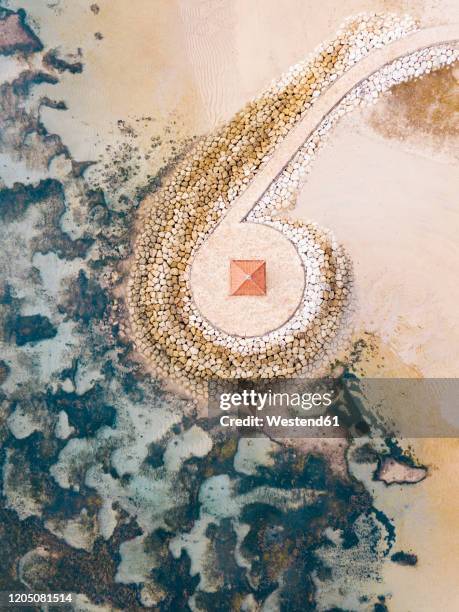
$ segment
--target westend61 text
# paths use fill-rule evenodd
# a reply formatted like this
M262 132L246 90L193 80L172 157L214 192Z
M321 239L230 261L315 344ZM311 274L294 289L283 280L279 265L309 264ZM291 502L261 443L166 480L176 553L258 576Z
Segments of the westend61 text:
M339 421L338 416L322 415L315 418L293 417L284 417L277 415L267 415L264 417L260 416L248 415L244 417L236 417L225 414L220 417L220 425L224 427L239 427L262 428L266 426L271 427L339 427Z

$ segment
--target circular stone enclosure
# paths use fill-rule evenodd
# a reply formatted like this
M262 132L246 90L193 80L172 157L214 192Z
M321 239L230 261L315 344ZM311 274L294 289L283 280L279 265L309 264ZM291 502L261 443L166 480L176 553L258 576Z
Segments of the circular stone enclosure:
M278 328L291 318L297 309L303 296L305 284L305 271L295 246L281 233L270 227L261 224L243 223L226 224L222 223L199 249L192 264L190 276L190 285L194 300L202 316L218 329L231 335L245 337L262 336ZM245 296L241 295L230 295L230 260L262 260L266 261L266 295Z

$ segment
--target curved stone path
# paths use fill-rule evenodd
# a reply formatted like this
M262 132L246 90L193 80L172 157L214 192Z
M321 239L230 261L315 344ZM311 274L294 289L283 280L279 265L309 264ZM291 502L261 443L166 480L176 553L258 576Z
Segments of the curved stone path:
M455 44L459 39L459 25L428 28L408 34L404 38L372 52L335 81L318 99L296 126L286 135L264 167L260 169L245 191L232 202L231 207L210 236L196 254L191 270L191 287L195 301L203 317L216 327L229 334L244 336L262 336L276 329L289 320L300 304L305 284L305 272L297 251L285 235L269 226L257 224L254 228L247 217L298 150L326 117L353 89L381 68L400 58L429 47L446 44ZM228 295L228 260L233 259L267 259L267 270L271 272L270 284L271 290L266 299L235 298Z
M452 26L416 31L412 20L389 15L362 15L348 22L334 40L321 46L310 60L299 64L242 111L228 125L198 144L143 211L143 227L137 241L128 294L128 300L135 345L161 377L172 378L193 393L202 393L209 378L260 378L287 377L312 372L332 358L347 325L352 281L351 263L330 233L312 224L293 223L271 215L275 203L289 202L291 189L298 189L299 179L337 118L363 100L372 100L396 82L405 81L455 61L458 55L448 48L429 48L458 40L459 29ZM272 297L281 296L277 304L236 297L229 308L227 287L228 259L269 258L271 252L282 265L271 279Z

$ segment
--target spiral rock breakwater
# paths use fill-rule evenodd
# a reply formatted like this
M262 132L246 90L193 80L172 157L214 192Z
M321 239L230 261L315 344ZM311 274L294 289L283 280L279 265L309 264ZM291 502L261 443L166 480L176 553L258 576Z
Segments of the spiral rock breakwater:
M419 58L411 56L407 72L392 65L380 79L362 83L341 102L307 140L296 155L255 205L245 221L271 226L293 243L303 264L306 279L303 297L296 312L284 325L262 336L244 337L230 335L218 329L202 316L195 304L190 283L190 270L195 254L218 225L234 202L244 191L295 125L301 120L326 88L370 52L415 31L415 23L408 16L400 19L392 15L361 15L345 23L332 42L322 45L310 59L293 67L263 94L250 103L225 126L196 145L166 182L161 191L145 203L141 218L141 229L136 242L128 289L128 302L132 331L137 348L160 376L175 380L191 392L201 392L206 379L215 378L261 378L286 377L313 372L330 361L347 324L351 302L352 272L350 261L331 233L311 223L290 222L273 214L273 210L289 206L320 144L337 118L360 103L372 101L395 82L412 78L456 58L442 50L435 51L436 64L427 56L421 68L410 71Z

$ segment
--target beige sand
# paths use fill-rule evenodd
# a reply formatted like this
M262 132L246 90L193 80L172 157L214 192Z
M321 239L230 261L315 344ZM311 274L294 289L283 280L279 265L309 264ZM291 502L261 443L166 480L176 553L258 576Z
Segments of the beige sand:
M440 160L422 146L409 151L400 144L382 139L363 123L367 111L345 119L319 157L292 216L306 220L311 218L334 231L338 239L344 243L354 263L359 305L359 327L378 334L408 363L427 376L459 376L459 288L456 281L459 269L459 246L457 242L459 227L459 211L456 205L459 182L456 160L452 150L449 161L443 152ZM455 154L459 153L459 143L455 142Z
M459 587L457 579L457 568L459 560L459 532L457 526L457 518L459 510L459 490L451 484L456 481L457 465L459 461L459 443L458 439L430 440L409 439L404 442L405 447L410 446L417 455L425 460L431 473L425 480L415 485L401 486L372 482L369 472L365 481L370 491L374 493L376 506L394 520L397 533L397 539L394 551L414 552L418 557L417 567L403 566L388 561L384 566L382 587L385 592L392 594L388 601L388 608L394 612L431 612L435 610L453 611L459 607Z
M48 128L61 134L76 159L97 159L105 154L105 147L121 142L127 137L119 131L118 121L123 120L138 132L135 142L142 154L149 154L149 170L154 173L171 151L170 139L175 141L208 132L220 122L229 119L247 100L256 95L291 65L297 62L336 30L344 19L361 11L393 11L421 18L424 26L459 22L459 4L454 0L349 0L342 2L323 0L318 7L316 0L211 0L136 0L135 4L122 0L98 0L99 13L94 15L87 0L61 0L54 9L46 0L10 0L11 7L23 7L39 22L41 34L49 46L59 46L63 52L74 52L80 47L84 51L85 71L77 77L65 73L58 86L43 86L41 90L52 98L64 98L70 108L68 113L43 108L43 119ZM162 138L161 149L151 149L151 137ZM165 125L173 127L169 135L164 133ZM96 31L103 35L102 41L95 38ZM151 116L153 121L139 120Z
M197 0L136 0L135 7L124 0L99 0L100 14L95 17L84 0L62 0L65 19L44 0L13 0L9 5L26 8L40 22L42 36L50 46L62 46L73 53L78 46L84 48L86 67L81 76L64 75L59 86L41 88L49 97L65 99L70 108L66 114L44 108L43 119L48 128L61 134L77 159L94 159L105 154L105 147L128 138L116 126L119 119L141 127L137 143L143 154L151 152L148 170L154 173L172 149L169 141L210 131L218 121L226 119L288 67L336 30L343 18L360 10L410 11L427 25L459 20L458 0L349 0L345 2L305 0L228 0L212 2ZM420 146L414 151L405 150L403 143L383 140L366 124L358 130L358 119L351 119L335 136L329 149L323 151L299 204L298 214L322 222L344 240L356 262L361 290L361 321L386 339L385 352L397 366L388 372L458 375L459 362L457 347L457 224L457 167ZM459 595L456 591L458 490L453 487L459 455L455 441L418 441L414 448L423 461L434 466L430 477L416 486L393 489L379 487L376 503L394 517L401 549L411 548L420 555L419 567L412 569L388 563L383 589L395 592L389 607L397 612L459 608ZM150 151L150 137L160 135L163 141L161 148ZM178 119L169 135L164 130L173 118ZM153 116L155 121L134 122L142 116ZM398 361L397 350L413 369ZM93 38L96 30L105 36L100 42ZM356 172L359 161L366 172Z

